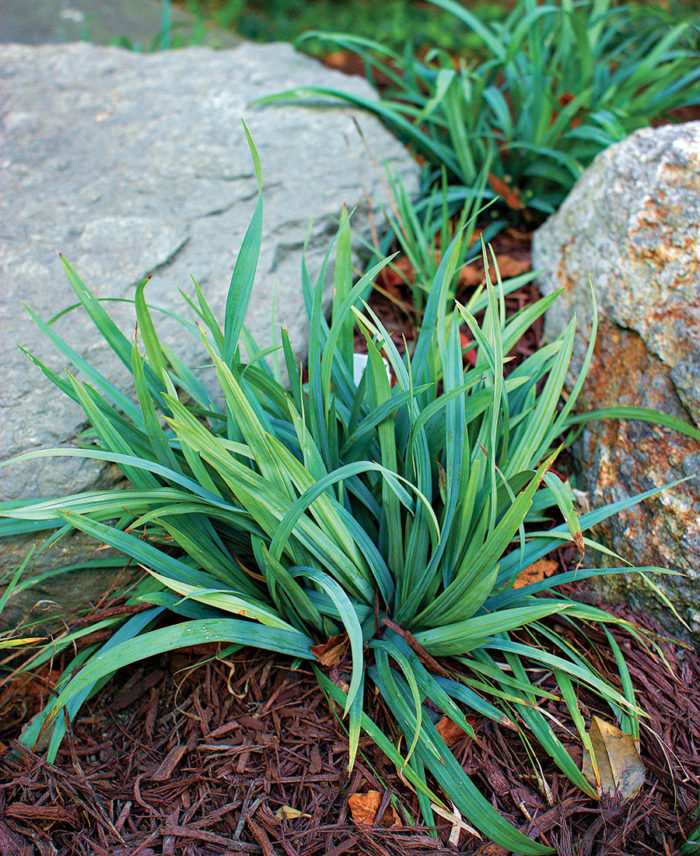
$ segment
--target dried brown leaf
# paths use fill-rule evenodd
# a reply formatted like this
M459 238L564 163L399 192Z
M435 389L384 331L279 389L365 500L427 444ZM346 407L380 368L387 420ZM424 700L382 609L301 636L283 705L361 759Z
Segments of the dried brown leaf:
M489 172L488 177L489 184L492 190L501 197L507 206L515 210L520 210L524 208L519 192L517 188L512 188L503 180Z
M566 108L571 102L575 100L575 96L567 91L558 96L557 101L562 108ZM571 129L574 129L580 125L582 120L581 115L575 115L570 122ZM558 117L558 112L554 109L552 112L551 125L555 122ZM580 114L580 110L576 112Z
M559 566L558 562L550 560L543 559L534 563L523 570L519 573L513 585L514 589L520 588L533 583L539 582L544 579L551 576L558 570Z
M390 827L396 827L402 824L392 804L387 807L381 819L374 820L382 801L382 794L374 789L363 793L354 793L348 799L352 819L358 826L370 826L380 825Z
M460 270L458 281L459 286L462 288L474 287L480 284L484 278L482 266L476 263L465 264Z
M279 820L294 820L303 817L310 817L312 816L299 810L287 805L282 805L273 815Z
M615 726L593 715L589 733L597 768L597 777L589 751L584 751L583 772L586 777L597 784L600 794L619 794L625 801L635 797L643 785L645 777L645 769L633 737L621 731Z
M392 265L387 267L382 270L378 278L379 283L387 290L399 296L400 294L399 286L412 283L415 279L415 271L408 257L404 256L398 256L392 263Z
M529 258L520 258L507 254L498 254L497 259L498 269L502 279L509 279L520 275L530 270L531 263ZM495 278L495 271L491 276Z
M311 650L323 667L332 667L338 665L343 658L348 641L346 633L330 637L326 642L320 644L311 646Z
M466 733L462 728L446 716L443 716L435 727L447 745L451 746L461 739Z

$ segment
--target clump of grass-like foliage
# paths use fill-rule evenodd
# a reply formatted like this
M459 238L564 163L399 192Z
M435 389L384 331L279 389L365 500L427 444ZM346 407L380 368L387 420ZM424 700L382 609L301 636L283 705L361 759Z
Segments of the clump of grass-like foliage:
M638 715L623 657L610 634L620 667L622 691L609 684L545 622L549 615L571 624L621 623L608 613L555 594L557 585L602 572L584 567L514 589L519 572L567 541L594 547L582 532L630 502L576 516L571 488L550 470L563 436L582 419L573 412L583 373L563 407L559 402L574 343L574 320L557 340L541 348L505 376L507 357L524 332L557 297L553 294L507 319L503 299L510 285L491 282L468 306L454 305L445 295L461 250L459 233L441 256L415 345L402 355L362 296L387 260L380 261L353 286L350 221L344 215L336 238L332 321L326 322L321 308L330 252L314 285L304 265L301 278L310 324L307 383L283 329L280 348L259 350L243 327L261 243L262 199L260 195L231 279L223 326L217 323L199 287L192 303L200 324L181 323L206 346L220 386L221 405L211 398L196 373L160 343L141 282L134 298L140 341L129 341L67 261L63 266L80 303L133 378L138 403L122 393L37 317L38 325L86 379L58 375L34 359L60 390L80 404L92 426L92 444L83 448L46 450L25 455L73 455L116 463L133 489L92 491L58 498L0 505L0 535L32 529L79 530L131 557L148 575L132 598L153 607L122 622L108 643L82 651L58 684L58 695L23 737L31 745L43 729L53 759L65 730L64 706L70 715L118 668L162 652L207 641L249 645L314 663L321 689L345 712L352 765L364 730L396 764L415 791L428 824L442 792L483 834L522 855L549 852L510 825L471 782L433 724L438 710L471 735L468 710L520 730L525 744L535 739L569 779L593 797L595 793L537 705L553 696L531 680L531 669L551 671L583 742L589 742L576 699L579 687L600 695L624 730L638 735ZM311 647L341 633L348 635L347 681L337 686L319 667ZM371 685L377 688L405 739L400 749L362 707ZM365 337L369 361L358 383L354 377L353 336L358 327ZM465 363L459 330L468 328L476 364ZM694 430L658 413L658 420L682 430ZM275 360L281 355L290 388L285 387ZM163 627L156 623L165 610L177 618ZM558 514L565 521L549 530L545 520ZM251 143L259 181L261 166Z
M401 55L380 42L348 34L311 32L301 39L323 39L329 44L358 53L364 60L370 82L378 70L391 84L376 101L330 88L299 89L262 100L267 101L325 96L342 99L372 111L435 169L446 168L452 182L469 194L484 173L490 173L493 188L515 209L524 208L541 215L555 211L582 172L600 151L673 109L700 101L699 19L673 20L670 13L615 4L612 0L548 0L518 0L505 20L488 23L457 0L429 0L433 5L452 14L461 27L466 25L478 40L478 60L470 62L436 49L425 55L414 52L409 44Z

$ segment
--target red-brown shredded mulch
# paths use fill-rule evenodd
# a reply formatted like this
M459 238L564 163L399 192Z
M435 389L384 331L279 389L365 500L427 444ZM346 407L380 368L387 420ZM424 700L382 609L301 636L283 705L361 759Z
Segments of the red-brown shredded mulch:
M385 268L379 275L376 289L371 292L368 302L380 319L400 353L404 351L404 342L410 346L416 338L421 317L412 304L411 288L414 272L406 256L398 256L390 267ZM532 232L524 232L512 227L508 227L495 236L489 245L496 257L499 271L503 281L531 271L531 254ZM478 237L481 230L477 228L474 234L471 254L477 259L463 266L458 277L455 298L463 304L467 304L476 287L484 282L484 269ZM540 317L517 343L511 355L515 357L513 366L536 350L542 338L543 321ZM534 283L528 283L505 297L506 311L509 316L536 301L541 296ZM367 349L363 334L357 329L355 336L355 351L364 353ZM496 282L495 269L490 265L491 281Z
M451 824L439 819L436 835L421 827L416 799L387 759L367 740L361 742L362 753L352 773L347 772L347 738L305 663L295 671L287 660L247 649L217 660L215 647L203 647L159 657L128 670L84 706L53 765L16 742L18 723L0 729L5 744L0 759L0 853L4 856L86 854L121 856L253 854L299 856L354 854L397 856L458 853L501 856L504 849L461 831L458 847L448 844ZM640 796L623 805L610 798L599 805L575 789L542 755L538 756L549 792L543 793L518 735L485 719L473 718L479 744L464 735L451 747L467 772L498 809L526 833L554 847L561 856L674 855L689 832L700 786L700 659L694 650L670 641L660 641L665 663L623 632L615 630L647 719L641 729L641 752L648 776ZM371 789L384 795L376 816L381 818L395 795L403 827L369 827L353 824L347 797ZM604 675L616 669L602 633L589 629L584 639L560 621L556 629L583 646ZM549 706L556 732L575 757L581 757L580 745L567 730L563 705L552 701ZM370 696L366 707L385 729L392 729L380 700ZM41 699L30 694L57 673L48 671L23 690L36 710ZM0 716L5 724L9 701L23 691L11 685L0 696ZM588 600L584 587L578 586L577 597ZM607 717L592 704L585 711ZM640 623L658 630L651 620Z

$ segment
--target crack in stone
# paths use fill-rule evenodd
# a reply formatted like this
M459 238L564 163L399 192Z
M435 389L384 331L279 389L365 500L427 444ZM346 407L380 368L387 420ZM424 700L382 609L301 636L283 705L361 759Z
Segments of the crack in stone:
M255 178L255 172L247 172L234 175L228 175L220 173L214 173L197 172L192 175L195 179L219 181L232 183L235 182L249 180Z
M130 284L129 288L134 288L147 277L151 277L161 272L171 266L182 252L189 244L191 237L188 233L186 238L162 261L146 272L144 276L139 277ZM186 229L189 233L189 228Z
M201 220L226 214L233 209L239 204L244 203L257 196L257 188L256 190L245 196L238 197L233 201L228 204L216 209L197 215L191 219L195 220Z
M238 197L230 203L223 206L196 216L191 219L196 220L200 220L216 216L220 216L227 213L240 204L245 203L258 196L258 192L257 187L249 193ZM262 189L263 197L270 190L284 185L282 181L276 181L268 184L264 184Z

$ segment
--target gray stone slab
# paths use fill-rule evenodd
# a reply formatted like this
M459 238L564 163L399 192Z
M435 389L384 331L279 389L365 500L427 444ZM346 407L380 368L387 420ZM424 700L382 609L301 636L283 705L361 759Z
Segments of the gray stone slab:
M132 297L135 283L152 272L147 294L150 304L189 314L178 288L192 292L190 276L194 274L220 318L238 249L255 205L256 186L253 166L240 121L245 118L261 157L264 179L264 236L253 301L246 321L261 343L269 342L272 298L276 290L278 319L285 322L299 351L304 351L307 328L300 289L301 251L311 217L308 262L313 276L319 269L344 203L355 210L354 229L368 237L368 197L383 202L381 163L399 171L408 187L416 187L418 169L403 147L371 116L340 106L252 106L255 98L295 85L332 85L366 96L371 92L365 81L332 72L286 45L243 45L228 52L197 48L147 55L78 43L52 47L6 46L0 49L2 138L0 206L0 360L4 374L1 396L0 460L28 450L71 442L85 422L73 402L56 392L15 346L20 342L60 372L65 366L22 309L23 300L46 320L74 300L55 250L60 250L99 297ZM12 465L0 471L0 493L4 499L65 494L98 485L111 476L95 464L67 458ZM83 314L74 312L58 321L54 328L118 384L126 379ZM182 328L162 317L158 327L169 344L182 347ZM110 303L110 310L126 330L134 330L130 305ZM18 557L16 552L4 560L5 568ZM184 356L196 358L191 347Z

